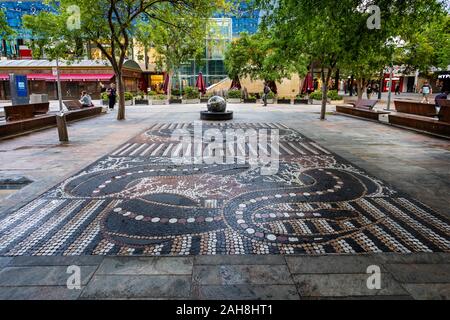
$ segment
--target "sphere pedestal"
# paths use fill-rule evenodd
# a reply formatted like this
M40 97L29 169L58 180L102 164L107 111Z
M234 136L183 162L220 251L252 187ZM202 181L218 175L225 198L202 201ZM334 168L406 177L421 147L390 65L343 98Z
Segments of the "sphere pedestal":
M199 114L201 114L201 120L217 121L221 121L232 120L233 118L233 113L232 111L220 112L215 112L203 111Z
M209 100L207 105L208 111L200 111L201 116L201 120L218 121L224 121L233 119L233 111L226 111L227 104L224 98L218 96L214 96Z

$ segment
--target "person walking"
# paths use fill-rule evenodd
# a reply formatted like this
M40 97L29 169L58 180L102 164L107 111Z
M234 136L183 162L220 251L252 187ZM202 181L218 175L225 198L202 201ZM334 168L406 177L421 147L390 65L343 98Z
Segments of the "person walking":
M395 88L395 95L401 95L400 89L400 85L398 83Z
M262 99L263 101L264 107L268 106L267 105L268 94L272 91L271 90L268 85L266 81L264 84L263 95Z
M370 100L373 92L372 86L370 83L367 87L366 95L367 93L367 99Z
M428 105L430 103L429 100L430 95L432 95L432 88L428 81L426 81L422 87L420 91L420 92L423 96L422 101L420 102L425 103L425 101Z
M116 103L117 93L114 82L113 84L112 82L111 87L107 89L108 98L109 104L109 109L112 110L113 110Z

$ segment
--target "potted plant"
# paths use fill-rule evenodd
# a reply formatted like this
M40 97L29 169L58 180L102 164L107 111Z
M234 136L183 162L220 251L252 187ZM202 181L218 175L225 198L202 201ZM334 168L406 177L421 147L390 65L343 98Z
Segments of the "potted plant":
M134 97L132 93L130 92L126 92L124 93L125 101L125 105L128 106L132 106L133 104L133 99Z
M322 103L322 91L316 91L312 93L311 93L309 97L311 104L317 105L321 105ZM328 99L327 101L329 102Z
M190 87L186 87L184 90L183 99L183 104L196 104L200 103L199 93L197 88Z
M286 97L282 97L281 99L278 99L277 103L280 104L286 104L290 105L291 103L291 99Z
M255 103L257 102L257 98L255 94L249 94L248 97L244 98L244 103Z
M343 103L343 97L339 95L337 90L330 90L328 93L328 97L331 101L332 104L334 104L338 105Z
M302 94L298 94L294 100L294 104L296 105L303 104L307 104L309 103L309 99L307 98L306 94L300 93Z
M149 104L149 100L146 97L144 92L139 92L135 95L134 100L134 104L137 105L147 105Z
M213 95L208 93L204 95L200 98L200 102L203 103L207 103L212 96Z
M171 97L169 101L170 104L181 104L182 102L182 96L183 92L178 89L173 89L171 92Z
M108 92L104 92L102 93L101 94L102 105L104 106L108 106L109 104L109 97L107 93Z
M228 90L228 95L227 102L232 103L241 103L241 100L242 94L240 90L230 90L229 92Z
M154 95L151 95L151 99L152 105L166 105L168 103L166 95L158 94L155 93Z
M276 102L276 98L275 94L272 91L267 94L267 103L272 104L273 104ZM262 94L259 96L263 97L263 94Z

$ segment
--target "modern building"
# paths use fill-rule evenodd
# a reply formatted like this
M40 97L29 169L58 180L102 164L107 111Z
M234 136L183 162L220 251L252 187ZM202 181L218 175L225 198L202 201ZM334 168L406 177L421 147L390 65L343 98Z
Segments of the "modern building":
M27 42L31 40L31 35L27 30L23 28L22 19L24 15L35 15L42 11L54 11L54 6L48 4L43 1L27 0L23 0L21 1L0 1L0 10L3 10L6 16L8 24L16 33L15 39L0 39L0 58L5 57L11 59L31 59L31 51L28 49ZM56 0L55 4L59 4Z

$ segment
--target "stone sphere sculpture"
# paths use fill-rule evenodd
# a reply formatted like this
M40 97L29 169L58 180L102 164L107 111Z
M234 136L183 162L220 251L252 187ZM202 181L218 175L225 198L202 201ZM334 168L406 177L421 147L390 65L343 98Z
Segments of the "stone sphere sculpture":
M210 98L207 104L208 111L211 112L222 113L226 111L227 105L225 99L219 96L215 96L211 98Z

